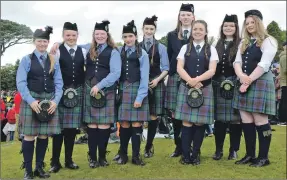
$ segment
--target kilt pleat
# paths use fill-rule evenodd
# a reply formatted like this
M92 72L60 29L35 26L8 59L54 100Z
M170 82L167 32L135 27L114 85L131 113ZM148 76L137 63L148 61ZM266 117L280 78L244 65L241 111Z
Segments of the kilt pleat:
M85 83L85 87L84 114L84 122L90 124L88 123L105 124L110 124L115 122L115 89L109 89L103 90L106 96L106 104L104 107L100 108L95 108L91 106L90 100L91 96L90 95L91 87L86 84Z
M213 83L214 101L214 107L215 105L214 112L214 117L216 121L228 122L232 121L233 122L240 122L240 115L238 110L233 108L232 105L232 103L233 99L229 100L222 98L220 94L220 85L222 81L226 80L230 80L235 83L236 81L236 76L233 76L225 78L224 76L220 76L213 79L217 83ZM234 88L234 92L235 90L237 88Z
M263 75L254 82L251 85L248 90L245 94L240 94L238 90L240 88L238 87L236 88L235 95L233 101L233 108L239 109L240 110L249 112L266 114L270 115L274 115L276 114L275 103L275 87L273 79L273 75L269 70L269 72Z
M58 107L59 115L60 122L61 128L77 128L81 127L82 123L83 115L82 109L83 103L83 95L84 91L83 90L83 86L81 86L76 89L78 96L78 103L75 107L71 108L69 108L65 107L62 101L63 99L63 95Z
M122 91L122 101L119 107L118 116L118 121L128 121L135 122L142 121L146 121L150 120L150 114L149 110L148 97L145 97L140 108L134 108L134 103L137 96L139 86L140 82L135 82L131 84L127 81L120 83L120 88Z
M179 76L178 74L174 74L174 75L168 77L166 88L165 101L164 107L171 110L175 110L176 108L177 101L178 89L178 84Z
M20 133L26 135L34 136L41 135L48 135L50 136L54 134L60 134L61 131L59 119L58 109L55 110L53 118L48 122L41 122L37 120L35 114L28 103L26 101L22 101L20 107L19 121L20 127ZM54 96L54 93L50 93L44 92L40 94L30 91L31 96L37 100L41 101L46 99L49 100Z
M186 121L194 123L205 124L213 124L214 118L214 106L213 91L212 86L211 84L207 86L202 89L204 100L203 105L198 108L192 108L188 105L187 100L187 95L189 88L187 88L182 82L179 87L179 89L177 97L177 105L175 111L175 119Z
M164 113L164 100L166 88L164 82L165 81L160 81L157 86L153 89L154 93L154 103L151 103L149 100L149 106L150 114L153 115L160 115Z

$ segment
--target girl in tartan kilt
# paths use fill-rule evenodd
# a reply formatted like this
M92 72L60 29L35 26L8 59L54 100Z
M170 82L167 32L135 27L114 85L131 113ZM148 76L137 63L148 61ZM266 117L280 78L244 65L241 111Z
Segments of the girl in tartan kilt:
M212 79L213 88L214 92L215 110L215 121L214 125L215 133L215 138L216 150L213 156L213 160L220 160L223 155L223 146L227 128L229 127L230 144L228 160L237 158L237 152L239 149L242 130L240 123L240 117L239 113L232 108L232 101L231 97L226 98L221 95L222 88L220 84L225 82L223 81L229 80L235 83L236 81L236 75L232 65L235 59L236 54L238 46L240 41L239 32L238 20L237 15L226 15L221 26L220 31L220 38L216 45L216 49L220 58L220 60L217 66L216 72Z
M155 34L157 26L157 18L155 15L150 18L146 17L143 23L143 32L144 34L143 41L139 43L142 48L148 53L150 62L149 85L153 92L151 96L149 93L149 108L151 117L151 121L148 122L148 126L147 141L144 152L144 156L147 158L152 157L154 152L154 148L152 143L155 136L158 124L158 116L164 114L164 100L165 88L164 79L168 73L169 68L169 64L167 52L166 47L155 39Z
M87 57L86 74L85 97L84 122L88 124L87 135L88 133L88 144L89 150L88 154L89 158L89 164L90 168L96 168L100 166L104 167L109 165L106 159L107 146L110 135L110 125L115 122L116 114L115 104L116 82L119 78L121 73L121 59L120 54L109 32L109 26L110 22L108 20L104 20L100 23L96 23L94 29L93 36L93 40L91 44L87 44L86 48L88 51ZM92 96L96 97L100 91L104 92L106 99L105 107L93 107L90 100Z
M64 92L61 100L59 104L59 115L62 132L61 134L53 135L53 142L51 164L51 168L48 172L57 173L62 167L60 161L60 155L63 142L64 140L65 152L65 167L69 169L77 169L80 167L75 163L73 162L72 157L77 128L80 128L82 121L83 92L84 77L85 77L84 67L86 52L86 50L77 46L78 30L76 23L65 22L63 28L63 37L64 43L62 43L56 53L59 58L64 85ZM70 87L77 92L78 96L78 101L76 105L70 106L63 102L69 98L64 94L69 94Z
M130 138L132 143L132 164L144 166L145 164L140 157L140 151L141 137L143 130L142 126L144 122L149 120L149 108L147 94L148 96L149 70L149 60L148 55L145 50L140 47L137 38L137 30L133 20L127 24L123 26L122 37L123 35L124 45L119 48L121 54L122 62L122 66L120 80L120 88L121 102L119 106L118 115L118 120L121 124L120 129L120 145L119 156L116 160L118 164L126 164L128 160L127 151Z
M233 107L239 109L242 122L242 127L244 134L246 146L246 155L241 160L234 162L237 164L246 164L251 163L250 166L257 167L265 166L270 164L268 157L268 153L271 140L271 128L268 119L268 115L275 115L275 89L272 72L269 71L271 63L275 56L277 49L277 43L275 39L269 35L267 33L262 22L263 17L260 11L256 10L250 10L245 13L245 18L242 31L243 35L243 39L239 46L235 61L233 64L236 74L240 81L235 94L233 102ZM259 154L257 158L255 158L256 138L256 129L259 137Z
M46 151L48 144L48 136L60 133L60 127L58 113L56 110L58 104L62 96L63 90L63 82L58 59L56 59L52 56L48 54L46 50L48 46L50 37L50 33L52 33L52 27L47 26L45 30L40 29L36 29L33 35L33 41L36 47L32 54L26 55L21 61L17 73L16 81L17 83L17 87L23 99L20 106L20 115L19 119L21 126L21 134L24 134L24 138L22 142L22 149L24 160L23 167L25 170L24 179L33 179L33 176L37 176L41 178L47 178L51 176L43 170L44 166L44 160ZM53 115L52 119L47 122L41 122L37 119L35 114L40 113L41 108L38 102L43 100L50 100L50 108L48 109L48 113ZM34 140L37 135L36 150L36 166L34 172L32 172L32 163L34 151Z
M205 133L205 128L204 124L212 124L214 120L214 112L213 91L211 83L211 78L215 73L218 60L218 55L216 49L212 46L208 44L207 31L207 25L205 21L201 20L196 20L192 26L192 36L190 42L182 47L178 56L177 72L181 78L177 99L177 103L175 111L175 118L182 121L181 140L182 138L182 149L183 155L180 162L185 165L190 164L196 165L200 164L199 154ZM198 107L193 107L189 105L187 95L190 88L201 89L204 100L202 105ZM190 147L192 141L193 143L192 157L190 155Z
M179 76L176 69L177 63L177 56L182 46L188 43L191 36L191 25L195 18L194 15L194 8L193 4L182 4L179 11L177 25L176 29L172 31L167 34L167 50L170 66L166 88L165 103L165 108L169 111L169 115L172 120L173 127L174 131L174 142L176 146L175 150L169 157L177 157L182 154L181 143L180 133L182 124L182 122L174 118L174 113L176 106L177 100L177 96L179 84Z

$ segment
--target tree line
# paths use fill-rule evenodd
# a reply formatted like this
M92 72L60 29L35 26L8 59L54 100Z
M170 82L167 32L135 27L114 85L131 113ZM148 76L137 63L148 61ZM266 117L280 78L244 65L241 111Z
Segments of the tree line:
M0 56L2 56L7 49L18 44L30 43L32 42L33 34L32 30L27 26L23 24L20 24L16 22L1 19L0 24ZM1 64L1 69L0 73L1 75L1 79L0 84L1 90L16 90L16 74L20 61L18 58L14 64L7 64L3 66ZM282 30L279 26L277 22L273 21L267 26L267 32L277 40L278 44L278 50L274 60L276 63L279 59L278 55L280 54L283 49L282 45L286 40L286 30ZM167 46L167 36L163 36L163 37L159 39L159 42ZM212 44L219 39L212 36L209 39L209 44ZM115 43L119 46L124 45L120 42Z

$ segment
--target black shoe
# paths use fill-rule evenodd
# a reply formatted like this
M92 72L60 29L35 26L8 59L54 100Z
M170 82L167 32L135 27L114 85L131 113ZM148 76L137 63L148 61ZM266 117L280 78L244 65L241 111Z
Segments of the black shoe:
M181 157L179 162L184 165L188 165L191 164L191 159L190 158L186 158L183 156Z
M40 168L38 168L34 170L34 176L38 176L40 178L48 178L51 176L46 172L44 171L42 167Z
M200 165L200 158L199 154L196 158L192 158L191 160L191 164L194 165Z
M153 156L154 154L154 146L153 145L148 149L145 148L144 155L145 158L149 158Z
M71 162L67 162L65 163L65 167L69 169L79 169L79 166L72 161Z
M256 162L250 164L249 166L254 167L261 167L269 165L270 163L269 159L265 158L258 158L256 161Z
M24 180L33 179L34 177L33 176L33 172L29 172L25 171L24 178Z
M142 159L138 156L137 157L133 157L132 160L132 164L134 164L140 166L144 166L145 164Z
M113 161L118 161L120 157L119 153L120 155L120 150L118 150L118 152L113 159Z
M216 151L214 155L213 154L213 159L216 160L220 160L223 156L223 151Z
M234 160L238 158L237 152L235 151L230 151L228 158L228 160Z
M49 171L49 173L57 173L62 167L60 163L59 162L57 163L51 163L51 167Z
M256 162L256 158L246 155L245 154L245 158L244 156L241 160L235 162L235 164L245 164L252 163Z
M99 158L99 165L103 167L109 166L109 164L106 159L107 158Z
M96 168L100 166L98 161L90 160L89 163L89 167L92 168Z
M121 154L120 152L119 156L120 156L118 160L117 159L117 164L126 164L128 160L128 156L125 154Z
M176 149L175 150L170 156L171 157L178 157L182 155L182 152L180 150Z

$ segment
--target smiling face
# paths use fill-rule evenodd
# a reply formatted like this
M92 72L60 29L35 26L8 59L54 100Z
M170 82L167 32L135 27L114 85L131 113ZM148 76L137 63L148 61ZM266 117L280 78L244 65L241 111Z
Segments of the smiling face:
M45 39L35 39L34 42L35 45L37 50L42 53L46 51L49 43L49 40Z
M156 29L154 25L144 25L143 28L144 37L147 38L152 38L154 35L156 31Z
M206 28L204 24L202 23L197 22L197 23L194 24L192 28L192 35L194 40L197 41L203 41L205 37L207 34Z
M236 27L234 22L224 22L222 29L223 30L223 34L226 36L232 36L234 35L236 31Z
M182 24L182 26L190 26L194 19L194 16L192 12L182 11L180 11L179 16L179 20Z
M108 35L106 31L102 30L95 30L94 33L94 38L97 44L103 44L107 42Z
M127 46L131 47L135 45L135 42L137 38L133 33L123 33L122 37L124 42Z
M255 19L251 16L250 16L246 18L245 23L246 28L248 33L252 34L256 33L257 28L256 27Z
M76 45L78 36L78 32L77 31L69 30L64 30L63 33L63 38L66 44L71 47L75 45Z

